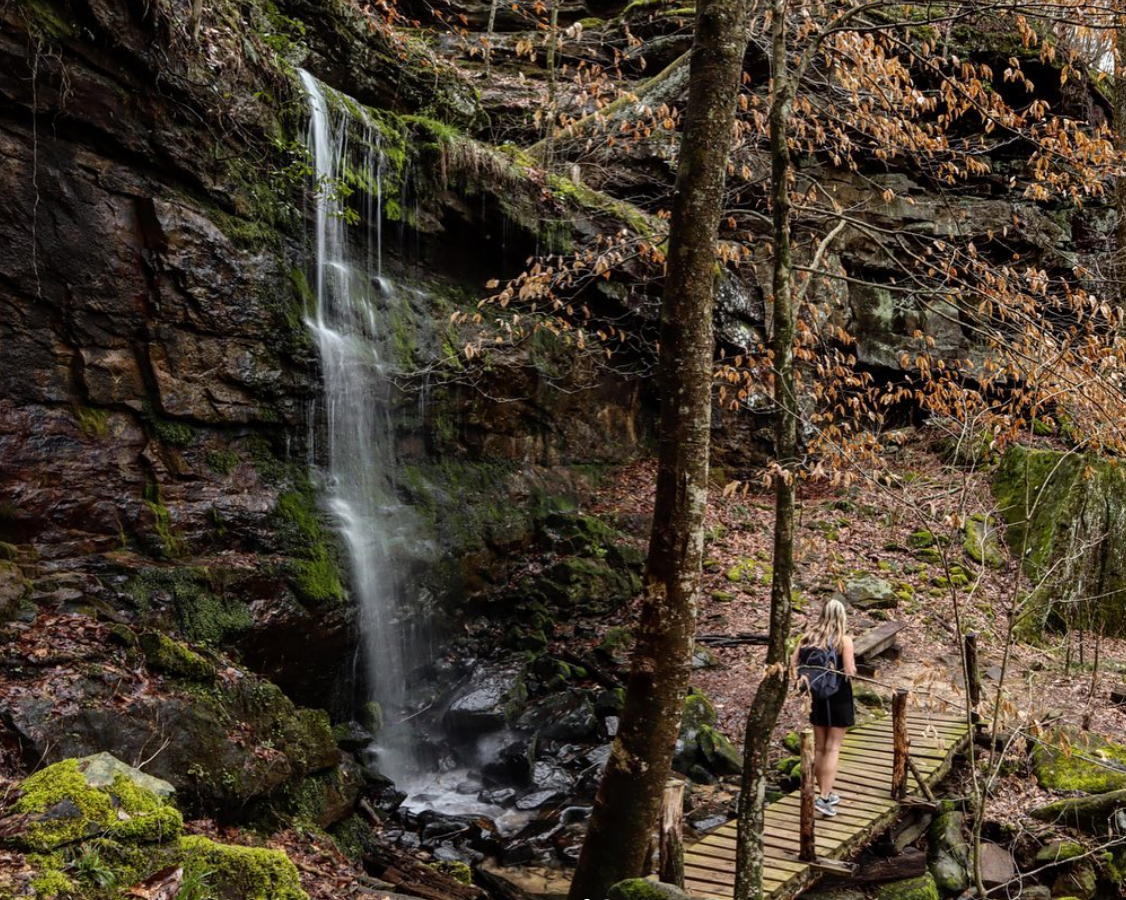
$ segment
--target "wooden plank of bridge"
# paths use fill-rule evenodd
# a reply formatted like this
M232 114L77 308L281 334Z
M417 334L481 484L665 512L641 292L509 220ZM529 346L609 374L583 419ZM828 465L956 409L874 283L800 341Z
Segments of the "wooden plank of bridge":
M900 804L892 798L893 732L891 721L885 719L849 730L843 744L836 792L842 797L838 817L816 819L814 846L819 860L847 860L896 821ZM764 900L788 900L818 879L822 872L800 859L800 794L793 793L766 807L764 841L766 860L763 889ZM927 786L933 789L948 773L956 755L972 738L965 715L915 711L905 717L914 768ZM685 848L685 888L695 896L712 900L732 900L734 889L736 823L732 820ZM907 794L920 790L914 773L906 775Z

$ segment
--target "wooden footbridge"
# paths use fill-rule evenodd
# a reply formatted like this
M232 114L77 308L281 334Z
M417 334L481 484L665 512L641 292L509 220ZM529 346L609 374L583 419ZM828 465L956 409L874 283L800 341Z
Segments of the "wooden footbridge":
M842 798L837 817L813 817L812 734L803 734L803 788L766 807L764 835L766 859L762 898L789 900L828 871L844 871L842 864L895 822L903 805L917 802L950 771L954 758L972 738L965 714L907 712L906 692L898 692L893 716L849 730L844 740L835 791ZM729 900L733 897L737 823L731 821L684 848L684 887L690 894L711 900Z

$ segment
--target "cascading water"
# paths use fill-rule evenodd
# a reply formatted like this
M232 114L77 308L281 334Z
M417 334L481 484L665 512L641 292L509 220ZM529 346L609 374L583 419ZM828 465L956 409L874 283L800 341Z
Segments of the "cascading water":
M383 162L379 127L359 105L340 98L305 71L300 75L309 103L307 149L314 173L315 253L312 269L317 311L307 322L319 346L324 382L325 457L324 490L345 541L352 569L352 589L360 608L364 655L371 692L393 723L408 712L407 673L418 660L421 641L413 634L421 614L404 601L405 592L394 566L397 544L410 540L415 549L426 542L412 509L399 501L390 475L394 470L393 422L390 406L394 346L388 321L395 304L409 302L408 291L382 275ZM465 790L468 772L446 760L440 765L425 765L416 750L418 742L408 723L384 729L379 738L378 767L409 795L405 806L446 812L490 815L503 831L517 828L527 815L480 802ZM362 221L351 226L341 187L348 177L364 186Z
M393 564L394 543L410 531L410 510L397 501L390 477L393 465L392 426L389 407L391 375L383 313L394 300L392 285L381 277L380 192L378 182L382 167L376 130L370 121L359 122L340 104L330 105L330 94L312 75L300 72L310 107L307 147L315 175L315 260L313 270L317 310L308 323L318 343L323 373L326 446L325 490L346 544L352 571L352 587L360 608L364 655L371 692L389 718L399 718L404 710L406 674L411 657L411 620L402 608L402 593ZM349 228L342 188L348 170L364 174L374 187L368 201L377 205L369 219L372 229ZM380 768L397 782L413 769L408 735L382 739ZM350 134L359 124L361 139L350 148Z

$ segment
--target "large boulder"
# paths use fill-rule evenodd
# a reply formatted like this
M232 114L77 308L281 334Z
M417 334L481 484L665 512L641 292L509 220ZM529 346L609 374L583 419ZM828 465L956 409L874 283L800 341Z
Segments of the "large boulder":
M714 781L715 776L737 775L742 771L742 758L729 739L718 730L716 710L710 700L702 693L693 689L686 697L680 730L675 747L673 766L675 770L695 780Z
M1020 558L1033 587L1020 627L1022 636L1037 639L1047 627L1066 627L1069 613L1079 601L1089 601L1094 617L1088 621L1115 636L1126 634L1126 560L1126 469L1091 455L1015 446L1007 451L991 485L1000 511L1007 523L1006 538L1015 557Z
M105 760L84 760L86 771L92 772L89 781L78 760L67 759L41 770L20 784L18 798L10 807L18 822L12 841L27 851L46 852L96 836L124 843L163 843L179 836L184 826L180 811L145 786L153 780L118 760L108 765ZM100 783L109 771L117 772L109 784Z
M1064 792L1079 791L1089 794L1097 794L1126 789L1126 747L1087 733L1081 734L1063 731L1047 734L1037 745L1033 753L1033 771L1040 785L1048 790Z
M160 796L171 787L104 753L84 760L66 759L37 772L0 800L0 847L26 852L27 873L17 872L39 897L116 897L128 891L129 896L187 896L190 883L192 896L211 896L233 900L308 900L295 866L281 850L221 844L201 835L184 836L182 815L168 798ZM0 890L4 896L28 896L1 875Z
M619 882L611 886L607 893L607 900L691 900L691 895L673 885L641 878L637 878Z
M986 888L992 888L1002 885L1010 884L1017 875L1017 866L1012 854L1005 848L997 844L985 842L981 847L981 876L983 884Z
M895 608L899 602L892 584L872 574L863 574L848 581L846 585L846 597L850 605L855 609L863 611L878 609L888 609Z
M174 786L182 803L194 811L225 817L249 815L255 803L339 764L341 759L326 712L296 707L276 685L251 674L214 653L188 647L162 635L141 635L121 625L111 627L84 615L41 615L18 633L19 638L0 665L0 715L30 759L50 762L108 752L120 759L150 759L145 772ZM106 766L95 760L83 763L96 773ZM49 662L30 667L25 661Z
M964 836L964 815L957 810L945 810L935 817L929 828L929 853L928 867L934 883L943 894L957 894L966 889L971 882L969 848Z
M928 873L918 877L887 883L880 886L876 893L877 900L939 900L939 891L934 878Z
M520 713L527 699L527 691L523 679L522 668L509 664L500 667L479 666L475 669L469 681L453 698L443 717L443 726L452 733L466 735L476 735L497 729L512 721Z

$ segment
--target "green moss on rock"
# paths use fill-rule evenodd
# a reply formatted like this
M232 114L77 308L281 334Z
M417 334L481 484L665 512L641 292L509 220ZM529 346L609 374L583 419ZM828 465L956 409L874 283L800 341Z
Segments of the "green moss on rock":
M60 868L43 868L30 880L30 885L38 898L56 898L71 895L74 889L74 884L64 873Z
M1094 866L1089 864L1079 864L1058 875L1052 886L1053 897L1060 898L1067 896L1075 897L1079 900L1090 900L1097 894L1098 880Z
M877 900L939 900L939 892L934 878L928 873L918 877L889 883L882 885L876 893Z
M435 870L452 878L459 883L465 885L472 885L472 870L469 865L463 862L455 860L441 860L430 864Z
M301 888L299 875L295 865L282 851L265 848L218 844L205 837L192 835L182 839L185 874L194 873L198 877L204 877L220 896L233 896L243 900L308 900L308 896Z
M922 549L934 546L937 542L935 536L931 531L925 530L920 530L912 533L908 539L908 546L914 549Z
M1105 835L1112 818L1121 810L1126 808L1126 789L1106 793L1063 799L1029 811L1032 818L1042 821L1077 829L1088 834Z
M1080 791L1087 794L1101 794L1126 788L1126 747L1103 740L1092 735L1075 736L1061 731L1046 736L1033 753L1033 770L1041 786L1050 790L1064 792Z
M767 584L771 581L773 574L772 565L760 561L752 557L746 557L729 567L726 573L726 579L733 583L746 583Z
M1063 840L1050 843L1041 848L1036 854L1035 861L1042 865L1065 862L1069 860L1083 855L1085 851L1082 845L1075 841L1067 840Z
M995 524L986 517L978 515L971 518L965 523L963 549L967 556L973 561L999 570L1004 564L1004 559L998 538Z
M728 738L716 729L710 726L702 726L697 737L700 753L703 757L709 770L718 775L738 775L742 770L742 758Z
M714 705L706 695L695 689L690 689L684 703L681 726L683 730L696 730L704 726L714 726L718 720Z
M1020 636L1026 639L1038 639L1046 628L1066 628L1079 601L1092 597L1086 627L1102 627L1115 636L1126 634L1126 471L1114 461L1087 455L1015 446L1007 452L993 480L993 491L1000 511L1007 523L1006 538L1015 556L1023 560L1024 569L1034 588L1025 606L1027 611L1019 624Z
M635 878L613 884L607 893L607 900L690 900L690 895L670 884L655 882L642 878Z
M216 675L216 668L203 657L182 644L161 633L147 632L140 636L140 645L149 667L169 675L202 682L212 681Z
M28 825L15 840L24 848L35 851L50 851L96 834L129 843L157 843L170 840L182 833L183 821L180 812L150 791L138 786L121 774L109 787L89 787L76 759L68 759L50 766L31 776L20 785L21 795L11 808L13 813L29 815Z
M294 587L301 599L315 605L340 603L346 598L339 572L338 551L333 534L323 520L317 507L311 487L307 489L286 492L279 497L273 516L279 539L294 558L290 564Z
M125 589L135 600L142 613L148 612L156 605L171 607L173 620L167 623L168 629L174 630L187 640L213 646L219 646L231 642L252 625L250 610L240 601L223 597L214 589L213 582L218 580L219 571L198 567L176 566L168 568L145 568L136 573L126 585Z

